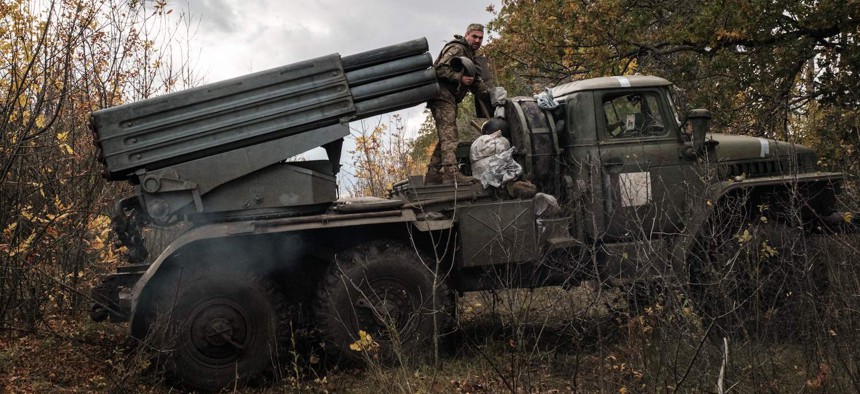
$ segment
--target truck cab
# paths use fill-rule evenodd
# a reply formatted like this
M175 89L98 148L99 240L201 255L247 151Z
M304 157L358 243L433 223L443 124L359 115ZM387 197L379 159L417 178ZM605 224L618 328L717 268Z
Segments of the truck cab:
M550 90L557 105L543 108L536 97L513 97L505 103L505 116L510 128L509 140L517 150L515 157L524 170L523 178L535 184L539 191L556 197L562 210L556 217L536 217L533 200L480 200L462 189L449 189L449 198L456 191L465 196L446 218L459 236L461 253L456 260L461 268L491 268L527 264L560 250L569 256L566 263L570 271L579 271L582 266L597 261L598 270L586 276L590 279L621 281L645 278L688 276L687 260L703 240L702 230L719 222L718 215L741 215L748 221L766 206L774 220L811 231L835 224L835 199L844 175L818 171L816 152L804 146L770 139L712 133L708 129L709 111L693 110L683 122L674 101L674 87L668 80L652 76L633 75L589 79L561 85ZM432 188L413 182L395 186L393 196L409 201L429 200ZM582 280L566 274L554 281L543 274L534 276L534 285ZM464 278L465 288L487 288ZM462 148L461 162L469 161Z
M569 186L574 200L582 203L593 202L589 210L595 214L583 217L584 231L588 236L610 242L634 239L649 239L677 233L683 229L683 209L690 178L696 176L689 166L697 161L698 157L684 154L690 148L689 135L682 133L679 117L671 99L671 82L657 77L629 76L602 78L566 84L553 89L553 93L565 107L565 128L560 139L561 150L565 152L564 163L574 181Z

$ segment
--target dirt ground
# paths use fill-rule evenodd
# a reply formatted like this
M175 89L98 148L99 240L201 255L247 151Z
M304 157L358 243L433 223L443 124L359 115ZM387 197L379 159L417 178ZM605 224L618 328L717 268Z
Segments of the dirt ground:
M616 292L584 286L569 290L557 288L468 293L459 299L457 329L446 337L440 365L410 364L394 367L371 365L363 369L347 369L323 365L318 355L300 355L280 371L279 377L230 391L242 393L306 392L311 393L487 393L508 392L541 393L596 392L624 393L661 391L715 392L721 367L735 379L735 392L781 392L785 389L799 389L806 392L826 392L829 370L827 365L804 362L803 352L791 346L775 344L763 345L758 353L771 361L740 354L739 361L725 369L720 345L683 336L672 337L673 332L661 328L668 315L659 314L659 303L639 317L622 318L614 312L625 307ZM163 372L152 360L152 354L142 351L126 336L125 325L92 322L83 316L77 319L48 318L48 324L36 333L13 335L0 341L0 388L9 393L141 392L146 393L171 393L185 391L166 384ZM770 375L765 379L752 377L769 367ZM752 343L739 344L731 343L733 347L760 346Z

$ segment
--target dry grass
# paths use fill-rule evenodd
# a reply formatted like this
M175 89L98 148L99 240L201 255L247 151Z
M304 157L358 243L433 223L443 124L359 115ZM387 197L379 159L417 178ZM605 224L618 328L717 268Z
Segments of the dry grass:
M841 258L831 258L836 268L832 300L822 300L826 313L817 324L818 335L800 340L783 341L760 338L727 338L729 357L726 361L723 341L710 339L695 312L664 295L637 317L624 316L625 303L618 290L581 286L570 290L554 287L532 290L524 289L468 293L459 299L457 330L446 337L448 349L440 365L371 366L365 370L325 368L319 363L289 366L284 379L236 390L242 393L310 392L405 393L588 392L716 392L722 370L724 388L737 393L786 392L849 392L857 388L858 361L853 349L857 349L857 281L856 252L842 250ZM6 392L177 392L163 382L163 374L151 364L140 346L128 346L124 325L95 324L82 317L71 319L52 319L36 334L15 336L0 343L0 381ZM828 248L836 253L838 245Z

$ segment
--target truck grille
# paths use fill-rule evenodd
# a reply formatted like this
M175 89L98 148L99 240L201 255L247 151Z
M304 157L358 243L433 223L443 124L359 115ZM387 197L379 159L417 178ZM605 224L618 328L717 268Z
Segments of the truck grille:
M721 167L721 175L725 178L732 178L740 176L748 178L754 178L772 176L787 175L793 173L814 172L816 164L813 158L809 160L801 156L796 164L787 159L777 160L765 160L753 162L726 164Z

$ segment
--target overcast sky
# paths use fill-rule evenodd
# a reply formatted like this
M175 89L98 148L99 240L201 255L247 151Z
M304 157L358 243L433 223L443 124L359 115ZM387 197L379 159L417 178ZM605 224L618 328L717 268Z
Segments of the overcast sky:
M455 34L463 34L468 23L488 23L494 16L486 9L491 5L498 7L498 1L486 0L438 0L423 2L384 0L257 0L251 1L229 0L193 0L182 8L189 7L191 17L198 21L197 31L191 45L196 56L196 68L206 82L214 82L311 58L334 53L349 55L422 37L427 38L434 59L443 46ZM408 120L410 132L415 132L423 118L421 114L423 105L402 113Z
M199 30L196 36L200 46L200 69L211 82L336 52L343 56L427 36L431 53L435 55L454 34L463 34L466 26L471 22L486 23L493 17L485 8L493 2L489 0L437 0L425 3L387 0L308 0L298 1L268 0L243 1L233 0L195 0L190 5L192 16L199 16Z

